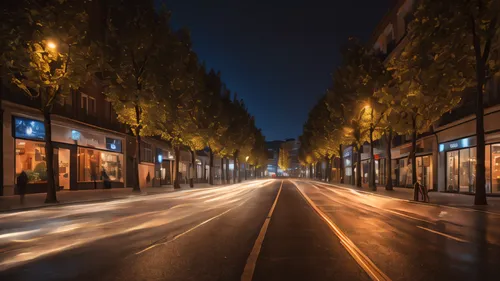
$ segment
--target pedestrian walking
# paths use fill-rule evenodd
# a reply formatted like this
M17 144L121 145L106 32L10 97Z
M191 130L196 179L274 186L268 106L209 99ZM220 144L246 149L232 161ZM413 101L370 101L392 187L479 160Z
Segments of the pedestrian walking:
M420 193L422 197L423 202L429 202L430 198L429 199L428 191L426 187L422 185L420 185Z
M23 170L17 178L17 182L18 192L20 196L20 204L23 205L24 203L25 196L27 183L28 183L28 178L27 174Z
M105 169L103 168L101 172L101 180L103 180L105 190L106 189L111 189L111 184L110 179Z
M421 192L420 184L417 180L414 185L414 201L419 201L419 195Z

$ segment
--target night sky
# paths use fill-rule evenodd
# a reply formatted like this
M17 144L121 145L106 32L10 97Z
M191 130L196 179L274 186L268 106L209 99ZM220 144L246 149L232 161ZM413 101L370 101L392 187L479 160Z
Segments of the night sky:
M358 37L365 41L369 39L377 24L390 7L391 0L268 0L166 0L167 8L172 11L172 21L174 28L188 27L191 31L194 48L200 59L206 62L207 67L222 71L222 78L232 92L236 91L239 97L243 98L251 114L255 116L257 126L261 128L267 140L296 138L302 133L302 125L306 121L308 112L330 84L332 71L340 62L339 48L351 36Z

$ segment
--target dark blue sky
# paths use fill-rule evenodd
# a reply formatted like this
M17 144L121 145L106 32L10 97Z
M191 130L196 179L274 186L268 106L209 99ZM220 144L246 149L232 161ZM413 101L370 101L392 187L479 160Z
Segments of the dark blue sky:
M251 114L255 115L257 126L262 129L267 140L295 138L300 135L309 111L331 82L330 74L340 61L339 48L351 35L365 40L369 39L376 25L388 10L391 0L208 0L166 0L167 8L172 11L172 21L175 28L187 26L191 31L194 48L200 59L205 61L208 68L213 68L222 72L222 78L229 88L245 101Z

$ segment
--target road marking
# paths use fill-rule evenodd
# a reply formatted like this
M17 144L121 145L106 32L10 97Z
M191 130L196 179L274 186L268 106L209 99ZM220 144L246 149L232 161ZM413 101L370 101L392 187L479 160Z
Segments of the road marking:
M303 191L299 188L295 182L292 182L295 186L304 199L323 220L327 223L330 228L339 239L341 243L347 251L364 271L365 271L372 280L381 281L390 281L391 279L380 270L365 254L360 251L357 247L341 230L325 213L321 211Z
M282 189L283 183L283 179L273 204L266 218L257 238L250 254L245 265L243 273L241 277L241 281L252 281L256 265L257 260L262 246L264 239L266 233L273 213L279 198Z
M434 230L425 227L419 226L417 226L418 228L434 233L448 238L459 242L465 243L469 243L469 241L450 235Z
M150 250L158 246L167 244L168 243L172 242L177 239L185 235L199 227L219 217L244 204L244 203L249 200L246 200L240 204L229 209L221 213L202 222L183 232L179 234L178 234L171 239L167 241L159 243L157 242L154 243L148 247L134 254L138 255Z
M233 210L241 206L251 199L252 198L248 198L238 205L235 206L221 213L202 222L183 232L179 234L178 234L171 239L164 242L160 242L165 239L163 239L163 238L152 243L151 245L144 249L140 251L135 253L135 255L138 255L150 250L158 246L167 244L174 241L179 238L185 235L199 227L204 225L213 220L220 217ZM261 185L264 186L270 183L269 181L268 183Z
M423 222L434 225L436 225L436 223L432 221L427 220L415 217L396 211L388 209L386 209L371 205L364 203L359 203L376 209L400 216L411 219ZM341 202L335 199L321 191L319 192L331 200L349 207L353 206L346 203ZM329 191L337 194L337 192L329 188L325 189ZM341 196L347 199L349 198L339 194L339 196Z

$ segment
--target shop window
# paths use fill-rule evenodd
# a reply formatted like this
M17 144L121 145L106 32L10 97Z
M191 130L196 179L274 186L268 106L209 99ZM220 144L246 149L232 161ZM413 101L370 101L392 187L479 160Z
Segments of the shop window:
M492 181L491 180L491 147L490 145L486 145L485 148L485 167L486 187L486 193L490 193L492 192L491 185Z
M379 180L379 184L384 185L386 184L386 159L380 159L379 162L379 174L378 178Z
M431 156L421 156L423 157L418 157L416 158L417 166L417 179L422 186L428 189L432 189L433 188L432 169L432 160Z
M491 161L492 165L491 170L492 188L492 192L500 192L500 144L494 144L492 145L491 146Z
M460 160L460 165L459 167L460 171L459 178L460 192L474 192L475 178L476 154L476 148L468 148L460 150L459 158Z
M447 179L446 177L447 182L447 186L446 190L452 192L457 192L458 190L459 174L459 161L458 163L459 156L459 152L457 151L450 151L452 152L447 152Z
M45 183L47 180L47 176L46 155L45 150L44 143L40 142L36 142L23 140L16 140L15 156L16 170L16 178L23 170L27 174L29 183Z
M93 149L85 148L79 148L78 155L78 181L88 181L101 180L104 173L107 174L111 181L116 181L123 182L123 177L122 167L123 163L123 155L121 154Z

